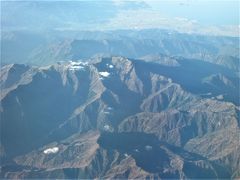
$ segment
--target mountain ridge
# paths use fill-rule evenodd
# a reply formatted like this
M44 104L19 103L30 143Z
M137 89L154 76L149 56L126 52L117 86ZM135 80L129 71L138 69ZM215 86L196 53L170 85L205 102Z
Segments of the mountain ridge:
M177 59L179 66L170 66L113 56L109 58L98 58L89 63L72 61L60 63L44 67L35 67L16 65L4 66L1 72L1 86L2 90L1 97L1 124L2 128L1 135L1 159L7 170L2 170L1 177L34 177L42 175L51 177L58 172L59 177L90 178L100 177L105 178L149 178L189 178L199 177L186 170L191 167L202 173L204 177L225 177L237 176L240 167L238 151L239 147L239 115L238 105L225 99L215 98L215 89L207 88L207 92L212 92L207 97L187 86L184 82L179 79L192 78L180 72L186 72L189 60ZM115 142L126 142L131 139L141 144L133 133L139 133L136 137L140 136L157 141L156 145L144 144L142 153L151 149L153 153L148 155L155 157L154 153L159 151L162 155L155 163L161 162L162 157L168 158L165 165L161 165L161 170L151 170L155 165L146 160L148 167L141 167L143 162L138 160L137 152L133 153L134 148L128 145L114 146L109 141L116 138ZM89 152L100 153L95 160L88 157L83 157L83 162L87 161L92 163L82 166L85 170L78 167L70 167L75 163L53 170L57 162L64 161L65 157L73 157L71 153L84 153L84 149L75 150L72 146L79 138L83 140L85 135L94 139L93 145L88 145L91 141L83 143L85 147L89 147ZM201 61L201 66L206 66L206 70L201 72L195 70L196 76L192 79L197 83L213 74L224 74L224 78L234 77L234 73L214 65L209 65ZM181 152L192 153L193 158L202 157L201 161L190 161ZM19 78L10 75L19 70ZM54 159L44 166L48 156ZM23 171L26 167L38 168L34 170ZM205 89L206 83L197 84ZM114 167L110 168L109 161L113 161ZM114 151L114 158L108 155ZM21 170L15 170L14 163ZM44 154L44 149L52 154ZM237 94L230 94L236 98L238 98ZM211 147L214 151L205 151ZM123 146L132 150L126 149L122 150ZM170 164L176 162L176 167ZM208 141L214 142L209 146ZM44 161L38 161L34 159L41 159ZM101 165L100 161L107 163ZM59 154L66 152L64 156ZM166 143L161 146L160 142ZM106 158L104 161L100 158ZM176 76L172 75L177 72Z

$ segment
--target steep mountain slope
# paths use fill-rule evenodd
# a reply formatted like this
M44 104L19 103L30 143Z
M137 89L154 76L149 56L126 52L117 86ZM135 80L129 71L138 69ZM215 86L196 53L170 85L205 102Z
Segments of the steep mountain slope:
M174 64L162 64L128 59L121 57L112 57L110 58L97 58L88 63L78 62L64 62L44 67L33 67L14 64L5 66L1 70L1 166L1 177L10 178L31 178L35 177L64 178L197 178L201 177L212 178L226 178L239 176L239 156L238 151L240 146L239 127L239 93L234 89L239 89L239 79L234 72L220 66L201 61L194 61L181 58L174 58ZM217 98L220 94L223 98Z
M3 168L3 171L11 170L7 174L7 178L25 177L23 178L34 177L39 177L78 178L162 178L166 177L171 178L202 177L209 177L216 178L220 176L225 177L230 175L223 169L215 164L209 162L200 156L169 147L157 141L158 140L151 135L136 133L104 133L100 136L99 132L92 131L81 135L75 135L61 142L54 142L40 149L31 152L25 155L15 158L15 162L20 169L11 169L11 166L7 166ZM47 148L58 148L58 153L45 153ZM29 166L33 169L29 171Z

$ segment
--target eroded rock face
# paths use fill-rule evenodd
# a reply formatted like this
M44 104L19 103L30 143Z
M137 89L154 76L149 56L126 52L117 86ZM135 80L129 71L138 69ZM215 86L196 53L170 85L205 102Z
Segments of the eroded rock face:
M122 57L112 57L110 58L103 58L91 63L74 62L60 63L45 67L34 67L18 65L12 65L4 66L1 71L1 133L1 154L2 168L1 177L6 178L139 178L226 178L239 176L239 149L240 145L239 128L239 108L237 102L239 95L234 91L227 90L240 87L231 79L237 79L236 75L227 70L214 65L203 62L194 63L183 59L174 59L178 65L173 66L127 59ZM224 85L224 90L213 85L217 77L217 85ZM202 72L196 69L199 65L206 67ZM190 74L192 68L196 68L194 76ZM220 98L216 98L222 93L226 93ZM236 98L232 102L232 97Z

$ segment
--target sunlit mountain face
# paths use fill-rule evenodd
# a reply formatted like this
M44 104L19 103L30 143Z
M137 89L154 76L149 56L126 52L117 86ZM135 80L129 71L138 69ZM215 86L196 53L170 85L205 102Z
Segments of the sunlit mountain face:
M239 72L239 1L132 1L103 1L1 1L1 60L0 83L0 159L0 178L5 179L130 179L240 179L240 102L239 87L240 77Z

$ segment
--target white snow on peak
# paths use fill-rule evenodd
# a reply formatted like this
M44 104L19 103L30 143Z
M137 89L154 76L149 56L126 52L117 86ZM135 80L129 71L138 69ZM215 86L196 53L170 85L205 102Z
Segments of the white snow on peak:
M110 74L110 73L106 71L104 72L99 72L100 75L104 77L108 77Z
M54 148L49 148L44 150L44 152L43 150L44 154L53 154L58 152L59 150L59 148L57 147L52 147Z
M71 70L79 70L85 68L81 66L74 66L69 68Z
M68 69L69 68L71 70L77 70L84 69L84 67L82 67L88 64L87 62L79 62L69 61Z
M85 66L88 65L88 62L74 61L69 61L71 65L74 65L72 66L77 65L77 66L81 65Z

